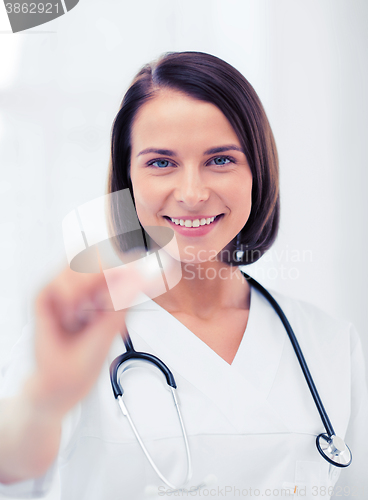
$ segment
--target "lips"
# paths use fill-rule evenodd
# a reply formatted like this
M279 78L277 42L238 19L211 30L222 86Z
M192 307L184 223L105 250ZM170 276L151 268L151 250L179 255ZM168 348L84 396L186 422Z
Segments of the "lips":
M186 237L198 237L205 236L215 228L224 215L223 213L215 216L208 217L204 215L199 215L195 217L191 217L185 216L180 218L165 216L163 216L168 222L176 232L176 233ZM207 219L209 221L207 224Z
M189 218L184 216L176 218L177 217L171 217L165 216L165 218L169 220L176 225L188 228L198 228L198 227L212 224L212 223L223 214L218 214L220 215L207 217L208 216L201 216L193 217Z

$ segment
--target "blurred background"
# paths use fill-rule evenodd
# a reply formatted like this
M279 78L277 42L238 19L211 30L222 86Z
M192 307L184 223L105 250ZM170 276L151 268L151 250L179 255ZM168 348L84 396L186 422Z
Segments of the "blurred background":
M360 333L368 359L367 257L368 229L366 218L368 212L366 135L368 128L368 72L366 55L368 43L368 3L363 0L187 0L81 0L71 12L51 22L13 35L2 4L0 16L0 366L4 363L23 327L34 315L33 303L36 293L67 264L61 227L63 217L76 207L105 193L111 125L127 86L141 66L165 52L192 50L208 52L226 60L246 76L261 97L275 135L280 161L282 215L279 237L271 250L247 271L269 288L312 303L333 315L353 322Z

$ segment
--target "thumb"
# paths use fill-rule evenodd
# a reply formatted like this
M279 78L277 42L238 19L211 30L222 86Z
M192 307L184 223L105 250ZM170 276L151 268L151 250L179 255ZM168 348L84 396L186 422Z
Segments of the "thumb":
M109 291L109 295L105 292L101 295L100 312L90 326L88 336L96 335L96 340L103 340L109 344L117 333L126 330L125 324L125 320L127 309L133 305L135 300L140 293L147 291L147 287L155 286L158 282L161 283L161 280L158 281L158 274L154 275L150 273L143 274L139 268L135 265L130 265L119 269L115 268L109 270L108 276L105 275Z

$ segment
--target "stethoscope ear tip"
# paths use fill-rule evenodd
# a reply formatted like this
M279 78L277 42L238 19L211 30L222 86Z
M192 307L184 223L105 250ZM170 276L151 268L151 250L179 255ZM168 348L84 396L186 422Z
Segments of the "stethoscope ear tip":
M343 439L335 435L329 436L324 433L317 436L316 441L317 448L320 453L328 462L337 467L346 467L350 465L352 460L352 456L351 452L349 448L346 444Z

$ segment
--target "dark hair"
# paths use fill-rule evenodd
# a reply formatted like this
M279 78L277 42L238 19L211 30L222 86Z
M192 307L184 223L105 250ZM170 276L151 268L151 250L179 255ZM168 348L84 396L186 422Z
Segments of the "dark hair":
M254 89L240 72L224 61L212 55L201 52L168 52L153 62L144 66L138 73L124 96L120 109L115 119L112 130L111 157L108 185L108 193L129 188L134 201L134 196L130 176L131 134L132 124L138 110L147 100L153 98L160 89L171 89L180 91L191 97L214 104L220 109L232 126L239 139L253 176L251 213L247 222L239 234L226 248L221 255L221 259L225 262L237 265L252 263L259 259L270 247L276 238L279 222L279 201L278 158L274 138L265 111ZM243 250L244 254L240 261L236 260L236 250ZM119 214L115 213L112 218L119 218Z

